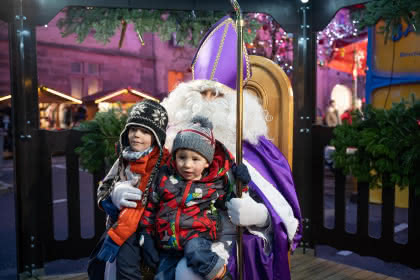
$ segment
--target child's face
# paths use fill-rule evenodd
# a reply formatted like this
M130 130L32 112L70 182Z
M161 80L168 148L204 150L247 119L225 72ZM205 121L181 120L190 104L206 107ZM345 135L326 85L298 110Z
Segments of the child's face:
M131 126L129 129L128 134L128 138L131 149L138 152L143 151L150 147L154 141L154 137L150 131L145 128L136 126Z
M180 149L176 151L175 158L177 170L184 179L189 180L200 180L202 176L202 173L205 168L209 167L209 163L207 161L203 156L196 152L191 150L185 149Z

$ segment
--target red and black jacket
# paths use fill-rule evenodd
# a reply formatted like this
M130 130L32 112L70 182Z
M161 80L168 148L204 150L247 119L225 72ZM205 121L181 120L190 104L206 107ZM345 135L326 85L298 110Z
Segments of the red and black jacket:
M216 140L216 148L213 161L201 179L196 181L187 181L180 176L177 171L174 159L161 168L149 198L149 201L141 221L146 228L147 232L154 234L160 248L169 249L182 250L186 242L192 238L201 237L211 240L217 240L221 225L218 209L223 208L226 199L226 195L230 193L228 179L226 175L234 163L233 157L223 144Z

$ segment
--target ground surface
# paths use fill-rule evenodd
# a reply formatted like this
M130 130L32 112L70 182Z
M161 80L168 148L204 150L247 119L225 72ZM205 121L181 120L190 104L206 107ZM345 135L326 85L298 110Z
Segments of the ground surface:
M5 160L0 168L0 220L3 224L0 228L0 280L16 279L16 251L14 195L13 188L13 161ZM401 264L384 262L376 258L370 257L363 257L348 251L338 251L328 246L319 245L315 248L317 257L378 273L406 280L420 280L420 269L415 270ZM47 275L53 275L86 272L87 264L87 258L76 260L59 260L45 264L45 271ZM325 180L326 189L325 194L325 225L332 227L334 205L331 174L327 170ZM407 221L407 209L396 209L396 233L395 237L398 242L404 243L407 239L407 229L404 225ZM348 180L347 219L346 229L351 232L355 230L356 214L356 204L351 201L351 180ZM53 184L58 186L54 193L54 212L59 213L64 212L66 202L63 184ZM53 158L53 182L65 182L65 167L63 158ZM380 213L378 205L372 204L370 216L372 220L369 231L372 236L378 235ZM61 219L56 218L55 235L59 238L65 237L66 225ZM94 221L87 214L82 222L82 232L88 236L92 231L89 221ZM80 170L81 185L91 183L91 178L89 174ZM95 206L83 204L87 200L83 199L81 207L87 209ZM86 192L85 197L93 194ZM73 278L77 279L87 279L85 278Z

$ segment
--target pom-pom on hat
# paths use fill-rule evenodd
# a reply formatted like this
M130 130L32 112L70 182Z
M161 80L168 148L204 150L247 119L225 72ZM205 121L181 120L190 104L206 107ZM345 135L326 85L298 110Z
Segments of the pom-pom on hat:
M195 116L191 121L190 125L185 129L178 132L174 140L172 148L172 154L175 159L176 150L183 149L188 149L197 152L203 156L210 164L213 160L215 150L215 146L216 142L212 130L213 126L210 120L203 116Z

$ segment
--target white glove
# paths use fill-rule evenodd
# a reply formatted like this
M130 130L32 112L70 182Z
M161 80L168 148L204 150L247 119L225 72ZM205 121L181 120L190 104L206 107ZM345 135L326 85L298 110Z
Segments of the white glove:
M265 205L261 203L258 203L250 197L248 193L243 193L241 198L232 198L226 205L228 209L228 214L233 224L240 226L252 226L263 227L267 225L268 217L269 219L268 211Z
M112 202L117 208L121 210L121 208L126 207L131 208L135 208L138 204L134 201L138 201L141 200L142 192L142 191L137 188L133 186L131 179L130 181L126 181L118 182L115 184L114 188L111 193L111 196Z

